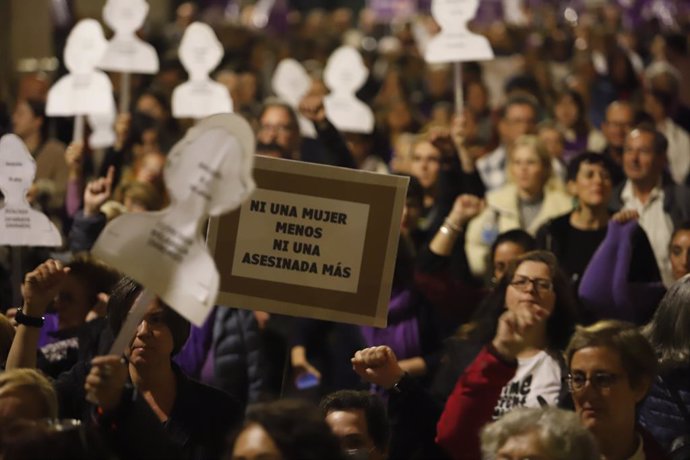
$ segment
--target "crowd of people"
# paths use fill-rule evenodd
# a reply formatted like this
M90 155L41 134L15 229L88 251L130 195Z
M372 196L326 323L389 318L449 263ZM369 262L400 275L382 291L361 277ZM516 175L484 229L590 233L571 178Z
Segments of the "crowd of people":
M610 2L564 8L563 2L527 2L521 22L506 23L481 11L470 29L490 40L495 60L462 63L463 107L454 107L454 66L424 62L423 46L439 28L427 12L386 22L368 9L333 8L283 11L281 1L264 29L251 22L253 4L230 20L218 1L177 5L172 22L162 29L143 28L139 36L154 45L162 63L155 76L131 75L131 106L116 117L114 146L94 149L86 140L72 140L72 119L45 116L47 90L60 75L26 74L18 76L12 97L0 103L0 132L19 135L36 161L36 176L26 198L52 220L63 234L63 248L0 248L0 455L4 459L48 458L308 459L587 459L626 460L690 459L690 88L683 76L690 72L690 10L662 1L657 9ZM212 77L230 93L235 110L255 129L256 154L409 177L388 311L388 327L378 328L272 314L235 305L217 305L201 327L192 326L170 306L155 297L123 356L107 354L143 287L88 254L106 224L124 213L162 210L170 201L163 174L167 153L195 121L172 118L171 92L187 78L176 54L185 28L198 19L212 25L226 51ZM357 96L372 109L376 120L373 133L340 132L327 117L323 99L329 91L321 76L329 55L344 43L358 48L370 73ZM313 83L297 108L273 96L271 79L278 61L289 56L303 63ZM316 138L301 136L298 114L314 125ZM114 96L121 94L119 76L112 74Z

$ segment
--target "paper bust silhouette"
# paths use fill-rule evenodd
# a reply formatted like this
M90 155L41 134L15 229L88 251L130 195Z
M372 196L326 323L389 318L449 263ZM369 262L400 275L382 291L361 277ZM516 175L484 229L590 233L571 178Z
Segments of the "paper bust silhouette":
M179 49L179 57L191 79L175 88L172 98L172 110L175 118L193 118L197 119L219 113L228 113L233 111L233 104L227 87L210 79L208 74L217 67L223 57L224 51L214 32L209 25L194 21L185 31Z
M494 54L487 38L481 35L470 32L467 28L466 23L475 17L479 4L479 0L433 0L431 7L431 13L441 27L441 31L428 42L425 54L426 61L432 63L455 62L486 60L493 59Z
M51 116L64 116L81 115L114 111L115 106L110 79L105 73L96 69L105 51L107 43L100 25L95 19L83 19L73 28L68 37L64 53L65 64L70 73L64 76L51 87L48 94L46 108L46 113Z
M282 60L278 65L274 73L272 80L272 87L277 96L288 103L292 108L297 109L301 100L311 87L312 81L303 66L297 61L290 58ZM298 114L298 119L301 135L311 138L316 138L316 131L313 123L300 114Z
M104 55L100 63L100 67L106 70L121 72L140 73L152 74L158 72L159 62L155 49L149 44L137 37L135 32L142 27L149 10L149 4L144 0L108 0L103 9L103 18L105 22L115 33L108 45Z
M171 198L171 205L163 211L128 214L115 218L104 230L92 250L94 255L141 283L195 324L201 324L214 304L218 290L219 274L201 236L201 228L209 215L216 216L237 208L256 188L251 175L254 152L254 139L251 127L242 117L232 114L220 114L203 120L188 131L186 135L170 152L164 171L165 182Z
M111 146L115 143L116 137L114 126L116 115L114 112L108 113L88 114L87 119L92 131L89 137L89 145L93 148L106 148Z
M374 126L374 118L373 113L367 105L356 97L355 93L365 82L368 76L368 72L359 53L354 47L344 46L337 49L330 57L324 70L324 80L331 92L324 100L325 109L328 118L338 130L346 132L367 133L373 132Z
M36 171L36 163L22 140L14 134L8 134L0 138L0 189L4 196L4 204L0 210L0 245L21 246L61 246L62 242L60 233L53 223L42 213L31 208L26 198L26 194L34 179Z

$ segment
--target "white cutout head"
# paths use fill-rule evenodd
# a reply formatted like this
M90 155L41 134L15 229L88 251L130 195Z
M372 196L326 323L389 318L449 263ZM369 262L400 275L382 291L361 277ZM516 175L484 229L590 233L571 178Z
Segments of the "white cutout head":
M210 72L217 67L223 57L224 51L222 45L209 25L199 22L195 22L187 27L180 44L179 51L179 57L183 65L189 74L191 80L202 80L207 79Z
M281 61L276 69L272 79L272 86L275 93L294 107L298 105L300 101L309 90L311 86L311 79L302 65L294 59L288 58Z
M22 201L28 204L26 201L26 193L32 184L36 171L36 163L23 141L17 136L13 134L8 134L0 138L0 189L5 196L6 201L11 201L16 203Z
M108 26L118 34L131 35L141 28L145 20L149 10L149 4L144 0L108 0L103 9L103 19Z
M169 191L173 203L187 201L192 193L201 198L203 209L196 210L203 214L218 215L236 208L253 192L255 185L251 174L253 165L254 149L254 136L250 125L240 116L233 114L220 114L206 118L190 129L184 139L177 144L169 154L164 173L166 184L189 184L189 187L171 187Z
M368 71L359 52L355 48L348 46L343 46L334 51L330 57L324 70L324 80L326 84L332 91L340 93L355 93L365 82L368 75Z
M475 17L479 6L479 0L432 0L431 11L433 18L438 22L442 29L450 29L457 28L458 24L464 25Z
M78 22L68 36L64 53L65 64L68 70L74 74L86 74L95 70L107 48L107 43L101 26L99 22L93 19L85 19Z
M89 137L89 145L93 148L104 148L112 146L115 142L116 138L116 134L114 130L114 126L116 115L114 111L94 114L89 114L87 118L92 131Z

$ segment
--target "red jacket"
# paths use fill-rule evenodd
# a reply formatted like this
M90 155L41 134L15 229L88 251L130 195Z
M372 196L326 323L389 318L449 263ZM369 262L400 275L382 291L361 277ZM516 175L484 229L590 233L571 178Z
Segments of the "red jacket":
M517 369L517 362L506 362L488 347L484 347L459 379L453 391L446 402L443 412L437 424L436 442L455 460L480 460L481 456L479 433L482 427L491 420L493 412L501 393L502 389L514 376Z

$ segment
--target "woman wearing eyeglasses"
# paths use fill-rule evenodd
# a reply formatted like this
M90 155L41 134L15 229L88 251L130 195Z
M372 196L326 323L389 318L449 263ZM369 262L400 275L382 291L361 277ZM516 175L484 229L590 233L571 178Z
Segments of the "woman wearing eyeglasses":
M534 251L517 258L496 288L497 303L488 306L474 324L474 329L467 334L468 343L481 343L483 347L462 374L447 401L437 426L437 443L454 459L480 459L479 431L484 424L518 407L563 406L569 403L567 389L563 383L563 364L559 357L576 324L577 310L566 279L559 271L555 257L547 251Z
M656 440L636 424L636 407L645 397L656 375L657 361L654 350L650 344L633 325L619 321L607 320L577 330L571 339L565 353L569 371L567 380L576 411L582 423L595 437L605 460L658 460L667 458Z

